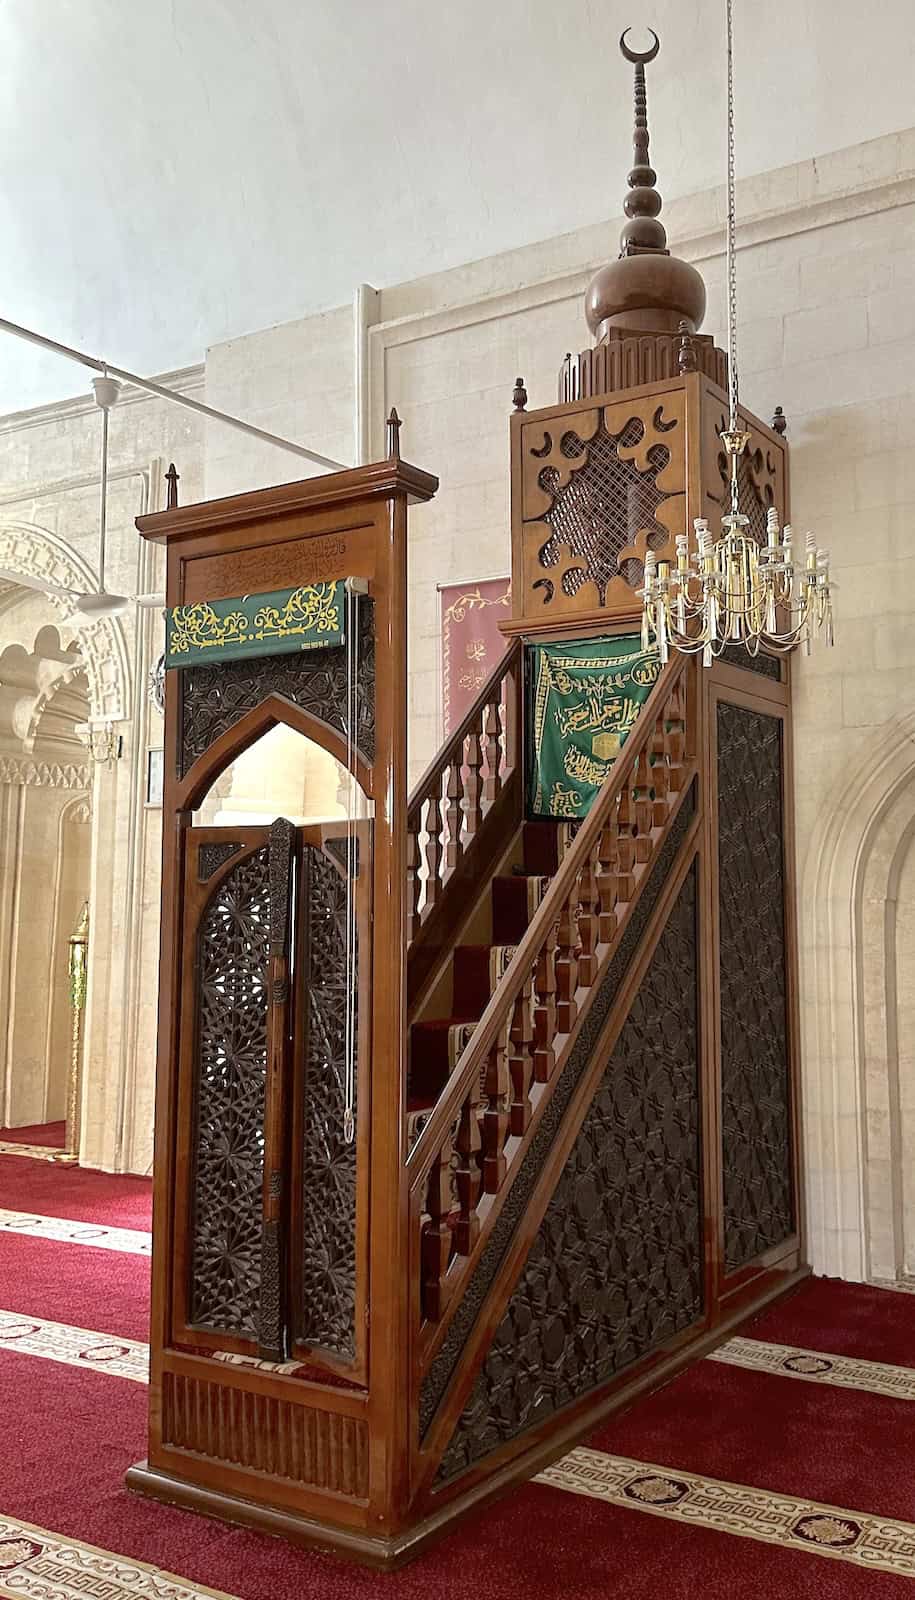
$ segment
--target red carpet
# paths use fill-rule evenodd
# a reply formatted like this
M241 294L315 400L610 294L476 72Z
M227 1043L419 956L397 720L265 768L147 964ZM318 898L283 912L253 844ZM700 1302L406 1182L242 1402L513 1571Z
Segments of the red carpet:
M811 1553L674 1521L540 1484L528 1485L472 1519L398 1575L384 1576L127 1495L123 1471L145 1453L147 1391L125 1379L0 1347L0 1513L144 1562L247 1600L429 1600L498 1600L520 1594L535 1600L814 1600L913 1600L911 1579ZM915 1482L909 1465L915 1406L908 1402L704 1362L600 1429L591 1446L606 1452L868 1512L915 1521ZM0 1232L0 1308L137 1339L145 1335L147 1259L104 1249ZM810 1284L744 1331L765 1340L913 1365L915 1308L906 1297L823 1282ZM112 1225L142 1227L148 1223L148 1183L0 1157L0 1205L52 1216L94 1218Z
M744 1332L758 1339L825 1350L832 1354L855 1356L863 1359L910 1366L915 1365L915 1295L885 1290L862 1284L848 1284L836 1279L814 1278L806 1280L794 1293L755 1320Z
M48 1216L93 1220L109 1225L149 1231L151 1224L151 1181L144 1178L107 1174L71 1166L60 1166L15 1155L0 1158L0 1208L29 1211Z
M10 1129L0 1128L0 1141L61 1149L65 1148L65 1133L66 1125L64 1121L55 1122Z

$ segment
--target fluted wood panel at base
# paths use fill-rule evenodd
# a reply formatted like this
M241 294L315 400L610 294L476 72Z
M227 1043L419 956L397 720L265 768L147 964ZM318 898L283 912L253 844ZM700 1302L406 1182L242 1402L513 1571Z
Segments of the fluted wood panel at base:
M363 1499L368 1491L368 1428L363 1420L231 1386L166 1372L163 1382L162 1442L166 1446L195 1453L284 1480Z

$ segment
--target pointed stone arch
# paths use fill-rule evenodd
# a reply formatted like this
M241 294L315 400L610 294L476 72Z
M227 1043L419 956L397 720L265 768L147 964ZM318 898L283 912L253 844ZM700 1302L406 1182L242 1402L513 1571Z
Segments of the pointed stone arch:
M68 626L78 640L89 684L90 716L93 721L124 721L130 717L130 665L124 629L119 618L111 617L91 622L72 617L68 604L62 597L49 595L48 602L62 619L69 617ZM42 580L71 589L94 590L99 580L91 565L68 543L52 531L31 523L0 521L0 567L11 573Z
M867 989L875 974L890 1006L892 993L893 923L898 880L915 831L915 715L915 710L889 720L865 746L825 819L818 846L808 860L803 887L807 935L801 948L805 969L802 1011L806 1152L811 1253L815 1269L855 1280L886 1274L884 1250L875 1250L874 1229L888 1202L877 1191L893 1189L892 1174L879 1171L874 1146L875 1108L882 1099L891 1107L894 1093L893 1021L886 1015L887 1047L878 1043Z

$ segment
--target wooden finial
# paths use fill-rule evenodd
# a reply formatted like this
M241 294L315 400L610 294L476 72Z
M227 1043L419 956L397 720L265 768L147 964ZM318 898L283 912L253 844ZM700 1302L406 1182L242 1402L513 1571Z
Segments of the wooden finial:
M178 489L179 477L174 462L171 462L165 476L168 487L167 492L167 504L166 509L170 510L178 508Z
M776 405L771 425L774 431L781 437L785 435L788 424L781 405Z
M695 348L688 322L684 319L679 322L678 361L678 372L683 374L697 370L697 360Z
M388 459L400 460L400 429L402 424L396 409L392 406L386 425L386 447Z
M515 411L524 411L526 407L528 399L528 395L523 378L519 377L516 380L512 398Z
M660 195L655 187L657 176L649 161L649 138L645 65L657 56L660 46L658 36L649 28L654 43L649 50L642 52L633 51L626 43L627 28L621 36L620 49L625 59L634 64L634 90L633 167L628 176L629 192L624 199L624 211L629 221L624 225L621 236L621 255L627 255L647 250L665 251L666 247L666 231L658 218L662 203Z

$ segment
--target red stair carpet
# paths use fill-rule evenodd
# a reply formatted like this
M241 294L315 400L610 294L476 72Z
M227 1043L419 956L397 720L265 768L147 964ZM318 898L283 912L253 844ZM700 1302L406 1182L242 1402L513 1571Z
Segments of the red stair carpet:
M494 1600L521 1594L531 1600L791 1600L887 1600L915 1594L915 1475L911 1467L915 1405L915 1301L908 1295L814 1279L742 1332L741 1339L615 1418L543 1476L476 1516L410 1567L383 1576L128 1495L123 1471L145 1453L146 1390L142 1382L105 1372L104 1360L124 1342L145 1339L149 1262L144 1256L33 1235L42 1217L96 1221L100 1228L148 1229L149 1184L0 1156L0 1207L18 1231L0 1229L0 1594L27 1600L72 1600L88 1595L120 1600L190 1600L215 1590L247 1600L430 1600ZM46 1323L102 1334L84 1360L34 1354L15 1348ZM748 1353L791 1364L780 1373L728 1363Z

